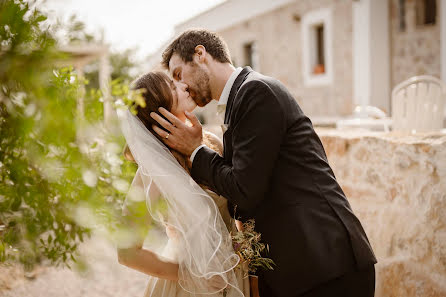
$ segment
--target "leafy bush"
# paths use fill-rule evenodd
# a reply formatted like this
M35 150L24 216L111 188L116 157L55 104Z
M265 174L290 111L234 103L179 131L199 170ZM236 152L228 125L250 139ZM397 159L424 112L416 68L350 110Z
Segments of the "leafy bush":
M0 262L22 262L27 269L46 259L55 265L63 264L69 265L76 260L76 250L80 243L91 234L93 228L111 234L118 241L131 235L146 231L143 224L130 232L124 230L129 224L126 218L121 216L121 209L129 183L135 172L135 165L123 161L121 152L124 142L115 126L105 127L102 121L102 111L97 108L88 109L90 122L81 122L77 114L76 102L79 95L79 88L84 82L78 80L70 67L59 69L55 66L65 57L57 51L57 43L48 29L42 29L42 22L47 19L31 2L22 0L0 0ZM130 98L125 84L114 81L115 99L122 97ZM86 101L97 101L102 94L94 89L86 94Z

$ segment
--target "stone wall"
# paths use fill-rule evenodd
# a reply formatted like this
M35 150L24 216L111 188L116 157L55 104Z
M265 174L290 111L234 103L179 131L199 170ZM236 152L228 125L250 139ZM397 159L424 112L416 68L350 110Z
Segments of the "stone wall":
M409 136L333 130L318 130L330 163L355 212L360 219L367 233L379 262L377 266L377 297L423 297L446 296L446 135Z
M406 16L405 14L406 29L402 32L399 27L400 18L399 13L399 0L390 0L390 14L391 18L390 22L391 26L390 37L391 55L391 86L392 88L397 84L413 76L426 74L440 78L441 71L440 10L440 0L437 0L437 10L436 25L417 26L416 21L416 0L406 0Z
M244 45L249 42L256 41L259 57L260 73L277 78L285 84L296 98L305 112L310 115L346 115L351 113L352 109L352 1L338 0L307 0L295 2L219 32L228 44L231 54L236 66L245 66L244 55ZM333 82L330 86L304 87L303 80L301 18L306 13L315 10L328 7L332 8L333 32Z

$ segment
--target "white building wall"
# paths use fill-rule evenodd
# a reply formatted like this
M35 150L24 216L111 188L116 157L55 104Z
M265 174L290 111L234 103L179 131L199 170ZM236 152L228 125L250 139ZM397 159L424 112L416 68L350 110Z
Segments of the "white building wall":
M442 0L441 2L440 0L440 10L441 10L440 14L441 34L441 76L443 81L446 82L446 1Z
M390 74L389 21L388 0L362 0L353 2L353 86L354 102L358 105L371 105L376 106L390 113Z
M219 5L192 18L180 24L175 27L175 32L179 33L189 28L199 27L214 31L219 31L238 24L246 20L253 18L266 12L270 11L287 4L296 1L294 0L227 0Z

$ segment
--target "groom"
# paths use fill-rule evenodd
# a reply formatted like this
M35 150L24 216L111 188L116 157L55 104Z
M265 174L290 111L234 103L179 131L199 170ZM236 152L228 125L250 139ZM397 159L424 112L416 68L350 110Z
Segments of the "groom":
M173 41L163 53L163 64L169 71L174 79L187 85L190 95L200 107L214 100L218 100L218 107L224 114L224 156L220 157L216 152L202 145L202 127L192 114L186 114L193 126L185 125L163 108L160 112L169 122L156 113L151 114L167 131L154 127L155 131L164 138L168 146L191 158L191 176L197 181L208 186L227 199L236 209L234 215L241 220L255 218L257 232L262 233L262 241L269 245L269 257L273 259L276 265L274 270L261 272L259 276L259 288L261 297L288 296L318 296L367 297L374 296L375 276L374 264L376 260L364 230L351 208L328 163L324 149L310 122L287 89L279 81L256 72L249 67L235 69L232 65L229 52L225 43L219 36L206 30L188 30Z

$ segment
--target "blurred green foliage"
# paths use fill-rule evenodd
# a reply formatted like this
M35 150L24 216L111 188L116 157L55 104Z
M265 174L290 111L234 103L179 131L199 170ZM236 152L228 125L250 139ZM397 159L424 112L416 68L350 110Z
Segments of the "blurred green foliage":
M88 31L85 23L79 19L76 15L71 15L67 21L63 22L59 19L52 25L50 29L58 39L60 41L65 44L75 45L78 44L105 44L103 32L99 34ZM136 48L130 48L121 51L110 49L108 56L111 69L110 77L112 81L117 81L124 84L127 84L134 79L134 74L141 63L136 58ZM99 78L99 60L95 60L85 66L83 70L86 83L86 92L90 94L85 99L85 116L86 120L91 121L97 120L98 116L103 116L103 105L101 101L101 94L97 91L100 89Z
M84 70L84 74L85 78L88 83L86 86L86 92L89 93L85 101L85 118L89 121L95 120L99 116L103 116L103 105L100 99L101 95L98 91L99 87L99 61L94 61L94 62L86 66ZM110 79L117 85L122 85L127 86L134 78L131 73L138 66L134 59L135 49L128 49L121 52L117 51L111 51L109 54L109 59L111 70Z
M128 222L133 218L121 216L121 211L128 187L136 169L134 164L123 160L122 151L124 140L114 125L106 127L102 120L102 104L98 101L102 94L93 87L86 93L85 100L97 103L87 107L89 122L81 122L77 114L76 102L82 82L78 80L71 67L61 68L55 67L66 57L57 51L57 42L49 30L43 28L42 23L47 18L34 7L32 1L16 0L0 0L0 263L17 262L23 263L28 269L45 260L55 265L70 265L77 260L77 247L94 230L102 231L118 242L132 234L143 234L147 231L143 220L139 219L135 222ZM124 81L126 77L113 83L114 89L121 91L113 93L114 99L132 100ZM146 205L140 205L141 211Z

